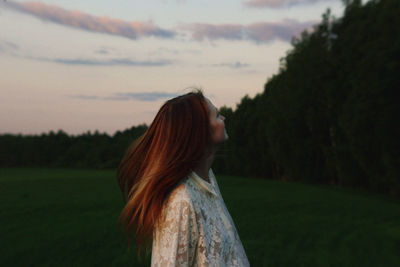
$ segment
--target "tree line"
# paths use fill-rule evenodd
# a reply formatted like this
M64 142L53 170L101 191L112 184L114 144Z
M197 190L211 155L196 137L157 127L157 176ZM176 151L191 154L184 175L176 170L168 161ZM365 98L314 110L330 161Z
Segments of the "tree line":
M322 20L311 33L303 30L301 37L291 39L292 47L280 61L279 71L267 79L263 91L254 97L244 96L235 108L223 106L219 111L226 117L225 124L230 138L218 151L213 167L217 173L243 176L337 185L359 188L400 196L399 147L400 128L397 117L400 113L395 91L399 89L400 55L400 4L398 0L372 0L364 4L359 0L343 0L346 6L342 18L332 16L329 8L322 16ZM90 132L77 136L69 136L61 130L38 136L4 134L0 136L0 167L41 166L84 168L116 168L128 145L145 132L147 126L143 124L123 131L119 131L112 136Z
M399 90L400 58L400 1L394 0L370 1L363 5L359 0L347 1L343 17L338 19L332 16L329 9L323 14L321 23L315 26L313 33L303 32L300 39L292 38L292 48L281 61L279 72L268 79L264 87L264 91L253 98L245 96L234 110L225 106L222 112L226 117L227 130L232 140L223 147L218 166L221 171L233 174L338 185L369 189L376 192L400 195L400 153L399 139L400 135L398 117L400 115L398 99L395 92Z
M0 136L0 167L56 167L79 168L97 168L101 169L116 168L128 146L146 131L148 125L142 124L123 131L118 131L112 136L96 131L92 133L89 131L80 135L75 136L71 136L59 129L57 133L51 131L47 134L35 135L22 135L4 134Z

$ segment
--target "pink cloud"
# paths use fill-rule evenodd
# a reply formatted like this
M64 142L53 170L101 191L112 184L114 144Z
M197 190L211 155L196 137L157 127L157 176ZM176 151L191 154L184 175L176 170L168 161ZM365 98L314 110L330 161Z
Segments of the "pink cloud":
M79 29L95 32L103 33L120 36L132 39L136 39L140 37L155 36L159 37L170 38L174 36L175 32L163 29L155 25L151 22L142 22L134 21L130 22L105 16L93 16L77 10L67 10L54 5L49 5L38 2L27 2L23 3L13 2L3 2L4 6L13 10L31 15L39 18L43 20Z
M13 10L34 16L43 20L79 29L95 32L103 33L120 36L132 39L136 39L142 37L154 36L168 38L173 38L177 35L177 31L163 29L155 25L151 22L146 22L134 21L130 22L105 16L93 16L77 10L67 10L54 5L49 5L38 2L27 2L23 3L15 2L3 2L3 6ZM212 40L222 39L227 40L248 40L260 43L267 43L275 40L290 41L293 36L298 36L303 30L318 22L316 21L301 22L294 20L287 19L277 22L259 22L247 25L237 24L215 24L203 23L183 24L178 26L176 30L182 30L189 34L194 40L201 41L205 39ZM290 0L250 0L249 2L267 3L277 5L288 2ZM306 2L319 1L321 0L294 0L291 2Z
M318 2L336 1L338 0L247 0L243 2L245 3L244 4L249 7L261 8L265 7L276 8L280 8L289 6L302 5L307 5L314 4Z
M312 30L311 26L317 23L317 21L313 21L301 22L294 20L290 19L286 19L279 22L273 23L264 22L256 23L251 24L246 27L247 38L254 41L259 42L269 42L273 40L290 41L293 36L299 36L303 30Z
M212 24L187 24L180 27L183 30L189 31L193 39L200 41L205 39L214 40L218 39L235 40L248 40L260 43L267 43L275 40L290 41L293 36L299 36L302 31L306 30L312 30L311 26L317 23L317 21L300 22L295 20L288 19L278 22L260 22L247 25L233 24L218 24L220 25Z
M192 38L198 41L201 41L206 38L210 40L220 39L224 39L237 40L243 39L243 26L238 24L219 24L219 25L203 23L196 23L192 24L185 24L180 26L179 28L187 31L191 32Z

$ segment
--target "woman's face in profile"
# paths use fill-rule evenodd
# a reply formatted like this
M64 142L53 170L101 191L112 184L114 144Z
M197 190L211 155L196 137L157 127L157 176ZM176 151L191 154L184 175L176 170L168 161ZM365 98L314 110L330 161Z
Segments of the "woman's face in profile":
M229 138L225 128L225 124L224 123L225 117L220 114L219 114L218 110L211 102L208 98L205 98L209 112L210 120L210 124L212 132L212 139L214 144L217 144L223 142Z

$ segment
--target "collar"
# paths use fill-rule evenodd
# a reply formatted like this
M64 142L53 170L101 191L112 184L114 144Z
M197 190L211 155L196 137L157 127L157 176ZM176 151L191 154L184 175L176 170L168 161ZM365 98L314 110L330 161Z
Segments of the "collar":
M199 187L217 197L218 197L218 194L216 193L215 186L215 177L211 169L210 167L209 173L209 177L211 184L200 177L193 171L190 172L189 176Z

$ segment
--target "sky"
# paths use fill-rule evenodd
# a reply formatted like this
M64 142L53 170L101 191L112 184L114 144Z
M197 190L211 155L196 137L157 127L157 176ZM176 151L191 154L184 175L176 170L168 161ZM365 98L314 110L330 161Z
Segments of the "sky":
M266 81L279 71L279 60L292 48L290 41L293 36L299 37L303 30L314 31L312 26L319 23L328 7L336 18L342 17L344 7L341 0L112 0L71 0L21 1L0 0L0 134L38 134L61 130L71 135L97 131L111 135L142 123L150 124L161 106L168 99L188 92L193 88L200 88L216 107L227 106L234 109L245 95L252 97L262 92Z

